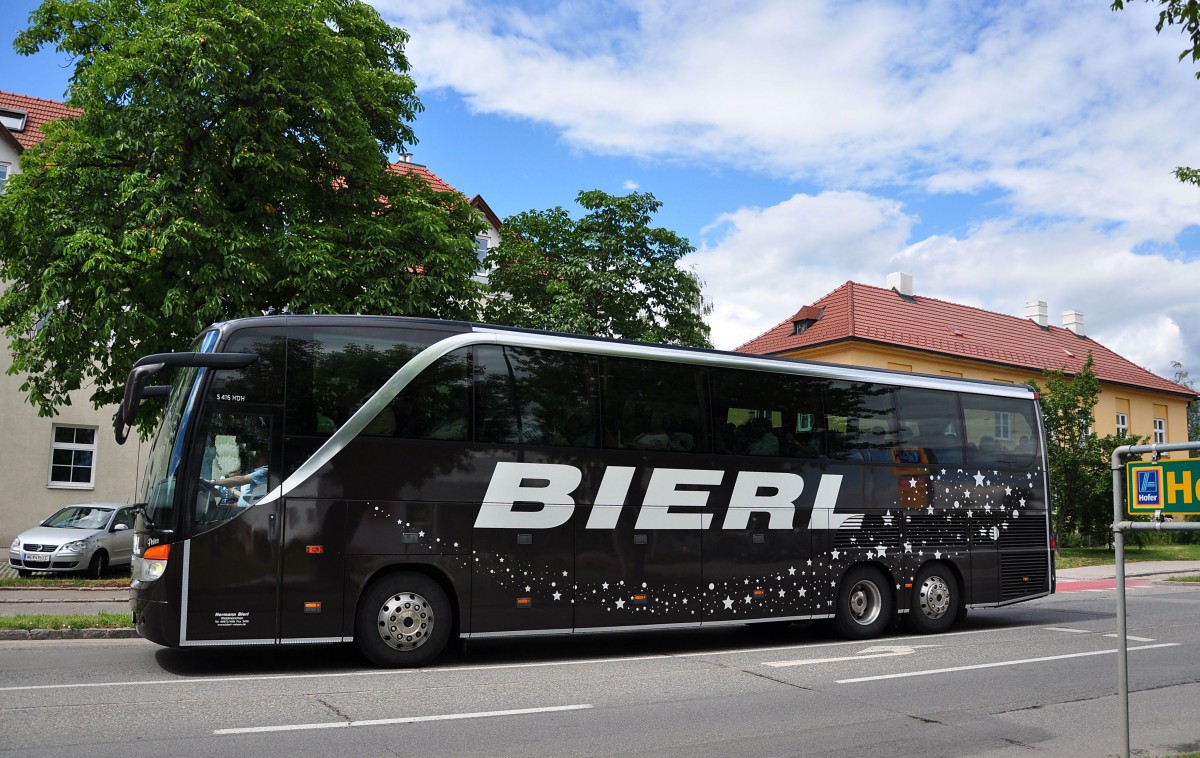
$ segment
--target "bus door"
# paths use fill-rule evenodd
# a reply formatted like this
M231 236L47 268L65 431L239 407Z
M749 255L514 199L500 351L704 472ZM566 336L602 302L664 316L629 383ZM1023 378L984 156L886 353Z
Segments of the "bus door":
M278 593L281 536L283 532L282 500L258 503L279 482L277 457L280 447L277 435L280 426L273 410L223 404L210 405L201 423L192 470L196 472L189 518L189 538L183 545L184 572L181 607L181 644L223 641L274 643L278 637Z
M340 640L342 635L343 589L345 558L347 502L343 500L288 498L283 503L279 616L279 636L282 641Z

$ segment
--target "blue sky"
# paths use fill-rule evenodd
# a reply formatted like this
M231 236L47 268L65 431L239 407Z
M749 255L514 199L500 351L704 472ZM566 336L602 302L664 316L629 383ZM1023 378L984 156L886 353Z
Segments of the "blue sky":
M917 293L1020 316L1030 300L1046 300L1054 324L1065 309L1083 311L1088 335L1158 374L1172 376L1171 360L1200 375L1200 309L1200 190L1179 184L1170 173L1179 165L1200 166L1200 85L1190 64L1176 62L1185 40L1173 29L1156 36L1154 8L1135 1L1121 14L1109 11L1109 0L876 0L854 4L827 0L568 0L371 0L385 19L410 31L408 52L425 110L416 123L414 158L469 196L481 194L501 218L525 210L572 206L579 190L650 191L665 205L654 221L688 238L698 250L684 261L706 282L715 344L728 349L756 336L848 280L883 286L888 272L911 272ZM53 51L18 59L6 43L0 51L0 89L51 98L62 97L70 70ZM0 5L0 31L10 40L37 2L8 0Z

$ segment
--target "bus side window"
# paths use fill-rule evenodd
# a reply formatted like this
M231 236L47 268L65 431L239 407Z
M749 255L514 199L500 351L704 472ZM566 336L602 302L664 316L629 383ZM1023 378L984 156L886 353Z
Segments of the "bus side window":
M715 443L717 452L729 454L816 458L825 456L824 430L814 422L821 414L819 388L815 380L802 376L723 369L712 371L714 419L716 423Z
M274 478L270 470L272 430L271 416L217 411L210 415L206 428L200 463L193 520L199 526L210 528L231 518L241 511L252 506L268 492Z
M469 377L470 355L468 347L444 356L422 372L400 393L387 410L391 410L396 424L394 436L413 439L464 441L469 439L470 382Z
M1039 441L1032 402L989 396L963 395L962 399L968 462L982 464L997 464L1021 467L1029 467L1038 459Z
M963 440L957 396L952 393L903 387L897 391L902 426L905 431L905 446L920 451L920 455L926 462L933 463L959 464L963 462Z
M705 372L699 367L663 362L605 358L602 362L602 397L604 445L609 448L708 453L710 449Z
M475 354L475 393L476 441L490 443L593 447L597 445L597 404L592 396L594 385L594 364L588 356L576 353L497 346L477 346Z
M896 421L894 387L838 381L831 381L826 384L823 400L826 420L828 446L832 458L845 460L892 462L892 449L903 444L903 431Z
M426 346L445 336L443 331L407 329L399 333L391 329L367 327L347 328L296 326L288 334L287 372L288 376L285 430L288 436L330 436L399 369ZM389 422L384 412L363 431L364 436L393 436L397 423L394 417Z

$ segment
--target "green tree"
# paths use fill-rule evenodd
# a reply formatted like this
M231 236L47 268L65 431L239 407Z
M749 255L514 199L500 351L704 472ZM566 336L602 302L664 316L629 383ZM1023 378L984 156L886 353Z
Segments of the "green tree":
M1189 58L1193 64L1200 63L1200 0L1146 0L1146 2L1159 5L1159 19L1155 27L1159 34L1167 27L1179 27L1180 32L1185 35L1188 43L1179 55L1179 62ZM1174 173L1181 182L1200 186L1200 169L1185 167L1177 167ZM1113 0L1110 7L1114 12L1125 8L1125 0ZM1200 80L1200 70L1194 75Z
M701 280L678 264L682 257L695 250L688 241L667 229L650 227L651 217L662 205L650 192L616 196L595 190L579 192L577 203L588 212L576 221L561 207L543 211L527 211L504 220L502 242L488 254L490 299L485 303L484 320L498 324L693 346L708 346L710 329L703 319L712 309L703 297Z
M1056 544L1065 544L1064 540L1079 541L1086 544L1109 544L1111 537L1113 491L1110 464L1112 452L1120 445L1138 444L1138 437L1111 435L1100 437L1093 432L1094 414L1102 389L1094 371L1093 357L1090 352L1083 367L1071 377L1059 370L1043 371L1044 389L1035 382L1029 382L1037 390L1046 429L1050 486L1054 504L1054 527Z
M1200 400L1192 400L1187 407L1187 419L1188 441L1200 440ZM1184 369L1183 364L1173 360L1171 364L1175 372L1172 381L1185 387L1193 389L1195 388L1188 371ZM1190 451L1190 457L1200 457L1200 451Z
M15 354L11 373L25 373L24 391L45 416L69 401L66 392L90 384L96 406L118 400L128 370L139 355L183 348L194 334L213 321L279 310L473 316L478 307L473 238L483 222L461 196L433 192L421 179L389 169L387 154L416 141L410 123L421 108L403 49L409 35L386 24L372 7L358 0L44 0L15 41L17 52L30 55L48 44L75 57L66 101L83 114L48 125L45 140L25 152L0 201L0 317Z

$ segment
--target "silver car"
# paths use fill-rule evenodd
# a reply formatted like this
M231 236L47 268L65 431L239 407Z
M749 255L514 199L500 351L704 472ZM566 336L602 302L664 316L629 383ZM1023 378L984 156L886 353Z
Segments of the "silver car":
M135 512L132 506L115 503L90 503L63 507L36 527L19 534L10 547L9 562L22 578L34 572L83 572L92 577L100 577L109 566L130 564L132 554Z

